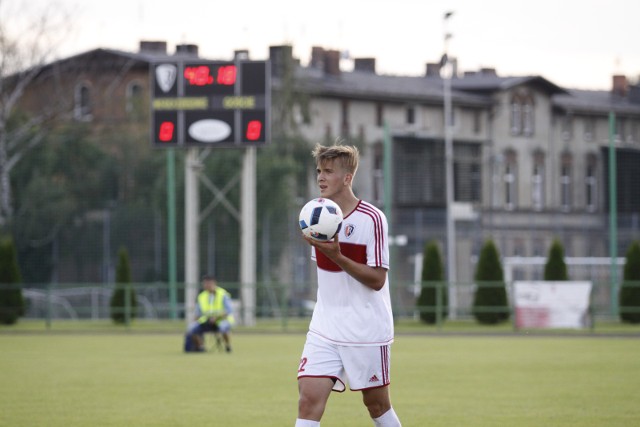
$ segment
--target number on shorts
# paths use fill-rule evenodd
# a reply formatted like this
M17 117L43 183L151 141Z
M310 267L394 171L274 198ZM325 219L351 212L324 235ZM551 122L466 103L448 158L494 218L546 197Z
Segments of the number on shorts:
M305 370L304 368L307 362L308 361L306 357L303 357L300 362L300 364L298 372L304 372Z

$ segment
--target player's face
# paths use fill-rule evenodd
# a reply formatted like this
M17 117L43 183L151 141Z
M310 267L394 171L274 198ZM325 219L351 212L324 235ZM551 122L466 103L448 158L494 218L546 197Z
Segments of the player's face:
M339 194L343 191L348 188L348 175L342 167L341 162L334 159L330 159L318 164L317 169L317 182L320 190L320 194L322 197L331 199Z

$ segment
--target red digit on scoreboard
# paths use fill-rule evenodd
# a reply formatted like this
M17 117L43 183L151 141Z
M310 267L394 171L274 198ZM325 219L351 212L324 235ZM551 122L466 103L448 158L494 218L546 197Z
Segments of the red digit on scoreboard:
M262 125L261 121L257 120L251 120L247 125L246 136L247 140L251 141L255 141L259 139L261 134Z
M208 66L200 66L186 67L184 71L184 77L186 78L190 85L200 86L204 86L213 84L213 76L210 75L210 70Z
M236 81L236 77L237 71L235 65L230 65L226 66L221 66L218 70L217 83L223 85L234 85Z
M174 132L174 123L169 121L165 121L161 123L159 130L159 135L158 137L161 142L168 142L172 141Z

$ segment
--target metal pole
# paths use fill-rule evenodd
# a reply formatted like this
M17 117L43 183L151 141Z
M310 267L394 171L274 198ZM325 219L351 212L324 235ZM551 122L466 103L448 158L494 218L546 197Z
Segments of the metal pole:
M393 183L392 168L392 143L388 124L385 120L384 125L383 152L383 195L384 213L387 219L388 228L387 231L387 237L390 239L389 256L390 256L389 263L390 263L389 278L390 294L395 285L395 270L399 267L395 265L396 246L395 242L390 240L396 237L394 236L392 196L391 197Z
M188 148L185 160L185 308L186 306L185 319L188 325L195 317L195 303L199 281L199 243L198 239L199 219L199 206L198 179L197 175L200 165L197 148Z
M454 186L453 163L454 158L453 149L451 82L453 75L453 70L448 57L448 43L451 35L447 30L447 22L454 12L447 12L444 17L444 25L445 29L444 40L444 61L443 65L445 69L444 84L444 120L445 142L446 206L447 259L447 274L449 285L449 304L450 306L449 317L455 320L456 316L457 301L455 287L457 281L456 272L455 229L455 224L452 209L454 201Z
M168 149L167 154L167 197L168 255L168 278L170 305L170 313L171 319L177 319L177 265L176 232L176 212L175 197L176 193L175 184L175 154L174 149Z
M611 261L610 266L611 286L610 284L611 300L611 314L614 318L618 315L617 292L618 273L617 258L617 172L615 144L615 114L612 110L609 114L609 194L609 199L610 253Z
M255 325L256 298L256 180L257 147L250 147L245 150L243 162L241 189L241 231L240 266L241 296L244 310L243 321L244 325L249 326Z

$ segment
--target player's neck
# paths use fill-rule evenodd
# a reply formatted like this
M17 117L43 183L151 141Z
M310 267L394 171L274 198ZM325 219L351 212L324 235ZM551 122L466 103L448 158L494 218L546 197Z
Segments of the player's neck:
M358 204L359 200L354 194L350 187L331 197L331 199L339 205L342 211L344 216L346 216L354 210Z

